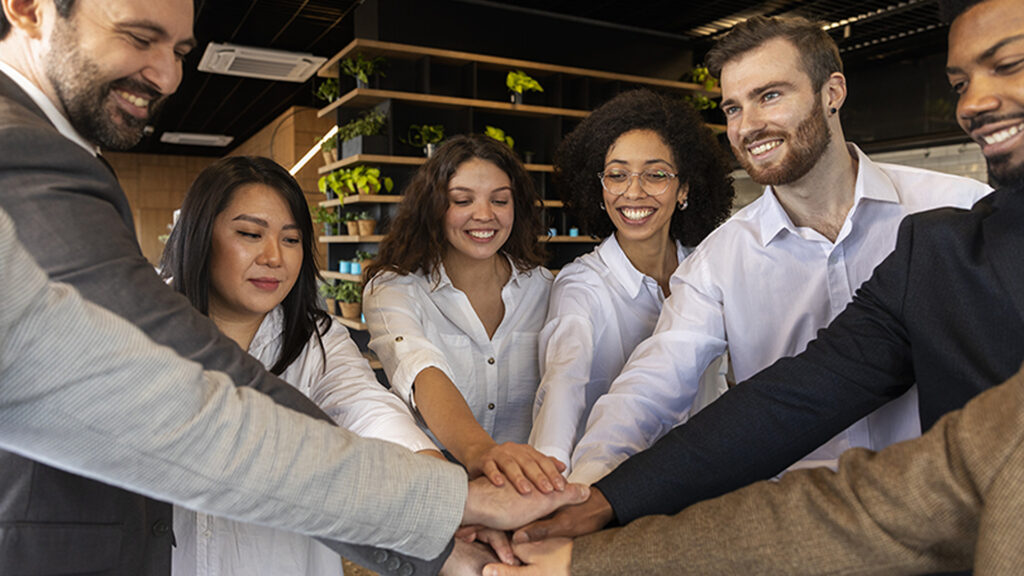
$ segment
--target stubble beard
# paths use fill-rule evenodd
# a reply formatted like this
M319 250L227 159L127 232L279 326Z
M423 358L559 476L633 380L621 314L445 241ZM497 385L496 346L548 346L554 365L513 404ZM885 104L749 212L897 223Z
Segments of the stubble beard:
M831 131L828 125L820 99L815 98L815 105L806 118L802 120L793 135L780 132L763 131L746 137L741 148L733 147L734 154L753 181L761 185L777 186L790 184L804 177L817 163L829 147L831 140ZM751 142L772 137L783 138L788 149L786 155L775 166L765 167L755 166L748 158L747 147Z

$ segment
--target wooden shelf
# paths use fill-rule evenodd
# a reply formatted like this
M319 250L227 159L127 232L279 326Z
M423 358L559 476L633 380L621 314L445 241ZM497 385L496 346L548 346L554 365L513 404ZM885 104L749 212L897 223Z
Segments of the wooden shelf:
M526 72L551 73L564 74L611 81L616 81L671 90L686 93L717 97L721 95L719 89L707 90L701 85L676 81L536 62L425 47L415 46L359 38L354 40L328 61L319 69L318 75L322 77L338 77L338 62L358 51L368 56L383 56L387 58L413 60L428 56L439 62L457 64L472 62L490 69L520 69Z
M364 331L368 328L366 324L357 320L348 319L338 315L332 317L341 324L349 328L355 330Z
M538 236L539 242L556 243L598 243L602 240L586 236L572 236L564 235L552 236L542 235Z
M375 370L382 370L383 368L382 364L380 361L372 351L367 350L362 353L363 357L367 359L369 363L371 368Z
M384 239L384 235L355 236L351 235L341 235L339 236L321 236L318 238L318 242L327 244L334 243L377 243Z
M546 208L560 208L564 206L564 202L560 200L541 200L540 205Z
M336 162L328 164L318 169L318 174L326 174L335 170L359 164L372 164L418 166L425 163L426 158L421 156L399 156L364 154L360 154L347 157ZM532 164L523 164L527 171L534 172L543 172L554 173L554 168L552 164Z
M427 104L444 108L462 109L467 107L480 109L495 110L517 115L541 117L552 116L583 118L589 115L589 111L542 106L519 104L503 101L485 100L407 92L366 88L356 88L318 111L318 117L323 117L341 106L348 105L359 108L368 108L388 100Z
M364 203L373 204L400 203L404 197L400 195L387 195L353 194L340 199L320 201L318 206L329 207Z
M351 281L351 282L362 283L362 275L348 274L327 270L321 270L320 273L323 278L327 279Z

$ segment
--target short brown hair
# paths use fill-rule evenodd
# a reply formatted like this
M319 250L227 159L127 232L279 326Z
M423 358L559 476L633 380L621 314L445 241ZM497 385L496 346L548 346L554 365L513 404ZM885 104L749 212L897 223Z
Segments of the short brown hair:
M378 257L364 273L367 280L384 271L392 271L402 275L414 273L421 268L428 277L435 275L448 244L445 238L443 222L449 206L448 188L450 180L464 162L476 158L491 162L508 175L511 184L514 209L514 218L511 233L500 251L510 258L518 270L524 271L545 263L546 255L539 242L542 227L537 196L532 179L516 156L506 144L484 135L473 134L456 136L444 142L430 158L419 168L404 192L404 198L384 240L380 244Z
M720 77L722 69L727 63L734 60L776 38L785 39L799 49L803 66L815 90L820 90L832 73L843 72L843 66L837 46L827 32L822 29L822 24L800 17L773 17L755 16L733 27L708 53L706 58L709 70L714 77Z

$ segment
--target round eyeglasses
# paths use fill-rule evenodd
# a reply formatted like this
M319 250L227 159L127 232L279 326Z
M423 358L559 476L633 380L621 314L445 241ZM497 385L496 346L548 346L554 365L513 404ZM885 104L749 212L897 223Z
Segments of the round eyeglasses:
M657 196L663 194L678 175L664 170L648 170L641 172L632 172L620 169L611 169L597 173L604 189L610 193L617 196L622 195L629 189L634 177L638 178L642 191L651 196Z

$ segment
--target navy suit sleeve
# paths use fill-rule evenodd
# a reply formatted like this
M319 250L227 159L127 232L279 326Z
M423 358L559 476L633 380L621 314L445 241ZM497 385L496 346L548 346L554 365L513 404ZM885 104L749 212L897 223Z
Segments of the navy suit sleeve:
M869 413L908 390L914 384L910 347L902 315L914 241L912 216L902 223L895 251L879 265L845 310L798 356L782 359L733 389L645 451L634 456L596 484L608 500L621 524L649 514L675 514L689 505L776 475Z

